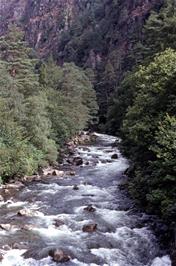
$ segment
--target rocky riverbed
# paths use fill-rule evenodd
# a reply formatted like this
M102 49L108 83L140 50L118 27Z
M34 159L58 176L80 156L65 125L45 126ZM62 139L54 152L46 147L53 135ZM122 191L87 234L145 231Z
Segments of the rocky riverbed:
M70 156L65 158L60 168L52 169L47 169L40 175L36 175L32 177L26 177L20 181L3 186L0 189L0 266L55 266L59 263L70 266L74 265L87 266L105 265L114 266L171 266L171 262L169 257L166 252L160 249L157 239L147 223L147 215L135 210L133 202L128 197L120 188L126 178L123 174L128 167L128 161L123 157L114 143L118 143L117 139L110 136L96 134L96 142L92 145L82 145L82 142L74 151L71 147L74 143L70 143Z

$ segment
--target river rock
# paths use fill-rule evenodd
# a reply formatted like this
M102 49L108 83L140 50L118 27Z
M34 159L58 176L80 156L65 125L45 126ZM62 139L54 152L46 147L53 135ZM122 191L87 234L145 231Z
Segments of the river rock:
M90 149L87 147L81 147L82 150L88 152L90 152Z
M23 230L29 231L34 229L38 227L38 226L31 224L26 224L20 228Z
M73 190L79 190L79 187L76 185L74 185L73 188Z
M54 170L52 173L53 176L62 177L64 176L64 171Z
M76 174L76 172L74 171L70 171L68 174L71 176L75 176Z
M14 243L12 246L13 249L19 249L19 250L23 249L27 249L27 246L23 243Z
M113 154L111 157L111 159L118 159L118 154Z
M84 225L82 229L83 232L91 233L96 231L97 229L97 224L87 224L89 225Z
M23 210L19 210L17 214L19 216L25 216L29 217L38 216L39 214L39 212L27 209L21 209Z
M59 227L65 224L64 223L62 220L57 219L55 220L54 221L53 225L58 228Z
M0 224L0 229L7 231L9 231L17 228L15 225L7 224Z
M11 250L11 247L8 245L3 245L2 248L3 250L7 251Z
M114 161L110 159L107 159L106 162L108 163L112 163Z
M3 259L3 254L0 254L0 263Z
M25 185L21 182L19 181L15 181L17 182L7 184L2 187L5 189L17 189L25 187L23 186Z
M96 211L96 210L92 205L88 205L88 206L84 208L85 211L92 212L92 213Z
M73 163L75 166L79 166L83 164L83 159L80 157L77 157L73 158Z
M71 259L69 255L64 252L63 250L59 249L54 249L49 251L49 256L52 257L53 261L59 263L64 263L70 261L70 259Z
M100 161L96 158L93 158L92 163L93 166L96 166L99 162Z
M101 163L106 164L107 162L107 160L105 159L101 159Z
M112 153L114 151L112 150L105 150L105 153Z
M112 145L112 147L118 147L119 143L119 142L118 138Z
M31 176L27 176L23 177L23 181L31 183L30 182L36 181L40 181L41 179L42 178L38 175L33 175Z
M0 201L4 201L4 199L2 195L0 195Z

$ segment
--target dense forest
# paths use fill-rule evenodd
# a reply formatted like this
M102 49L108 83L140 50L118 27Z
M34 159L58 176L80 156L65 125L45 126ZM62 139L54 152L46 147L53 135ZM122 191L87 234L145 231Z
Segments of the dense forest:
M84 129L93 123L97 112L96 96L91 81L91 71L88 71L89 75L78 67L73 63L66 63L61 67L57 66L51 57L45 62L40 61L35 57L35 53L28 46L25 42L23 33L17 26L11 26L8 33L4 36L0 38L0 126L0 175L2 180L7 180L9 177L33 174L38 168L53 164L57 161L59 150L66 141L80 130Z
M106 127L108 132L122 136L122 148L124 152L131 160L132 166L128 173L131 178L129 179L128 186L131 195L150 212L155 213L164 218L166 222L171 223L176 220L176 122L176 53L175 49L176 33L176 6L175 1L167 0L162 7L159 12L152 12L143 29L143 40L138 43L136 50L134 50L137 60L131 72L126 72L125 77L117 88L111 100Z

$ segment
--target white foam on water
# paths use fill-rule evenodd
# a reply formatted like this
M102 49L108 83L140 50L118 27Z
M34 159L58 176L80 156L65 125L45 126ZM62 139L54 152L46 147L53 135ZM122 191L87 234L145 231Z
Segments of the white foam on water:
M93 195L92 200L104 200L104 199L108 200L112 200L113 198L113 196L104 188L100 188L95 186L89 185L80 185L79 188L79 190L74 193L76 194L69 195L65 195L65 196L64 200L68 201L69 200L81 199L85 197L87 195Z
M121 157L117 160L115 160L110 163L105 164L100 162L96 166L97 169L99 169L99 174L103 173L102 174L102 176L107 177L111 172L111 175L121 173L125 171L129 166L129 164L128 160L122 157Z
M74 266L78 265L76 266L99 266L99 265L92 263L88 264L78 261L80 260L74 259L70 262L72 262L76 265ZM109 266L105 264L104 264L101 266Z
M42 187L42 191L39 192L39 195L48 194L55 194L60 190L64 188L55 183L51 183L53 184L40 184L40 190Z
M19 265L21 266L26 264L23 264L23 260L22 255L28 250L23 250L13 249L15 250L11 250L7 251L3 257L3 259L1 263L0 261L0 266L15 266Z
M47 228L33 228L32 231L34 231L47 238L52 238L52 239L56 238L60 240L71 239L69 238L80 241L80 233L81 235L82 231L72 231L67 225L63 225L58 228L53 227L52 225Z
M121 252L121 251L117 249L112 249L101 248L97 249L91 249L91 253L105 260L106 261L108 266L129 266L129 264L125 264L126 259L126 255L122 253ZM117 261L118 258L118 263ZM104 265L106 265L105 263Z
M150 242L151 238L151 232L147 230L147 228L133 229L128 228L130 227L124 226L123 227L117 228L115 233L105 233L106 236L112 237L118 240L123 240L125 244L125 242L126 240L131 239L134 237L143 238Z
M171 266L172 265L171 260L169 256L164 256L160 258L158 257L154 259L151 266Z
M7 235L7 231L1 230L0 231L0 236L3 236Z
M1 207L7 204L5 203L7 202L2 201L0 203L0 207Z
M36 260L31 258L32 259L25 259L21 256L28 250L19 250L16 249L8 251L4 256L4 258L1 263L0 261L0 266L54 266L59 265L52 261L51 257L48 257L43 259L39 261Z
M27 202L23 202L19 201L20 202L16 202L10 201L12 202L7 203L7 207L9 208L13 208L23 206L27 204Z
M119 211L106 209L97 209L96 213L100 215L103 220L112 225L114 225L114 226L119 224L119 222L122 222L124 224L126 224L124 223L128 221L131 219L127 216L127 212L123 211Z

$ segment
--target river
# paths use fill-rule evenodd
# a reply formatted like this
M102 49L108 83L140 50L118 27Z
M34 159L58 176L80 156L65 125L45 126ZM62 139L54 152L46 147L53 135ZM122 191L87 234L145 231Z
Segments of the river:
M116 138L110 136L97 134L97 140L95 144L89 146L77 148L75 154L81 156L84 161L88 161L91 163L82 167L76 167L76 176L68 176L65 178L49 177L41 181L31 183L15 192L4 200L0 202L0 223L11 225L7 230L0 229L0 252L3 256L0 266L58 266L47 253L53 248L59 248L67 252L71 257L71 261L61 264L71 266L75 265L82 266L86 265L94 266L98 265L121 266L171 266L171 262L169 256L161 251L159 245L155 236L151 229L143 222L146 216L144 213L133 210L133 202L121 190L119 186L124 180L123 172L128 168L128 161L122 156L117 148L112 146ZM93 232L83 232L82 227L90 224L96 224L98 228ZM25 216L16 215L22 209L30 210L33 215ZM58 220L64 222L58 227L54 222ZM118 158L111 160L112 154L118 154ZM88 206L92 208L88 211L84 210Z

